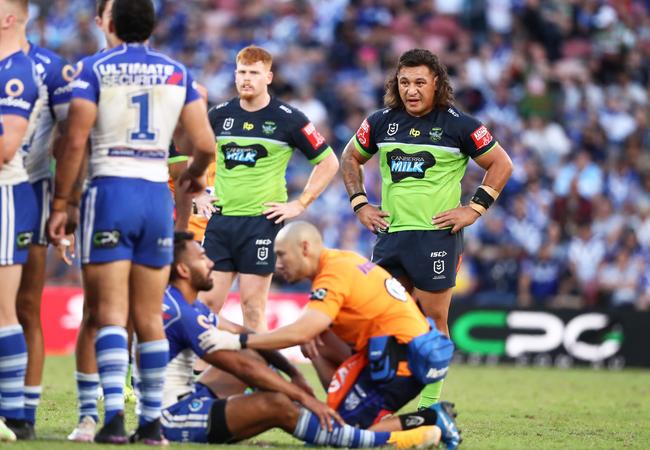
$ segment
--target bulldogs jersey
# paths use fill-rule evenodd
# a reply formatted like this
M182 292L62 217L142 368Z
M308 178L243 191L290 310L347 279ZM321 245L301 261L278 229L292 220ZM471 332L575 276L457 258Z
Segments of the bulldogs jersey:
M15 185L28 180L28 176L23 163L25 149L29 147L43 103L47 101L47 93L36 71L35 65L30 58L20 50L0 61L0 104L4 115L17 115L30 121L22 142L22 148L17 151L12 160L5 164L0 172L0 185Z
M166 336L169 342L169 355L170 359L167 369L163 397L163 409L175 403L184 395L193 391L194 385L193 366L197 355L201 357L213 350L213 341L211 333L217 332L218 319L205 304L198 301L191 305L187 302L180 291L173 286L169 286L166 291L163 302L163 321Z
M50 177L50 143L53 129L55 124L66 119L71 89L70 83L74 76L74 68L65 61L62 57L51 51L30 43L28 55L33 61L37 72L47 91L47 102L44 102L42 111L39 117L31 144L23 149L26 153L24 163L31 183Z
M452 107L446 109L435 109L420 118L412 116L402 109L384 109L377 111L364 120L354 138L355 147L360 154L370 159L377 152L380 157L379 163L382 180L382 209L391 215L386 219L390 222L389 232L412 230L436 230L435 226L431 224L432 217L439 213L459 206L461 195L461 181L470 157L477 158L494 148L497 143L485 126L474 118Z
M140 44L123 44L108 51L83 59L76 68L79 74L73 82L72 99L86 99L98 105L97 119L91 134L91 153L89 165L90 177L117 177L138 178L155 182L166 182L168 178L167 159L168 150L182 107L200 98L190 75L183 65L160 53Z

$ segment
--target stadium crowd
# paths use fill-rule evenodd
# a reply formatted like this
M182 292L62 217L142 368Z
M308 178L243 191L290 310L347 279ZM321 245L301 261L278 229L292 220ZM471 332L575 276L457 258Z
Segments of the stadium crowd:
M401 52L418 45L434 51L448 67L458 106L483 121L511 156L516 170L492 211L465 231L465 252L455 299L478 305L650 308L650 130L648 126L650 75L650 10L643 0L431 0L427 1L379 0L191 0L157 0L160 18L153 44L189 66L197 80L207 87L210 103L216 104L235 95L233 79L235 54L250 42L267 48L275 55L273 93L305 112L339 155L367 113L381 106L385 79ZM30 39L75 61L103 47L103 37L94 24L94 0L54 0L33 3ZM375 238L356 221L342 181L338 178L307 211L306 219L318 225L328 246L351 249L369 256ZM288 168L289 197L297 197L311 168L304 158L295 158ZM376 157L366 165L366 184L370 197L377 202L381 186ZM78 283L78 271L50 264L50 282ZM462 183L467 196L480 184L481 171L472 163Z

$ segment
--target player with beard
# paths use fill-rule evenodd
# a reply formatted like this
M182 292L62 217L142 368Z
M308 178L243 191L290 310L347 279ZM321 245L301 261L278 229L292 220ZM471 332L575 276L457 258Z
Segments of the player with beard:
M205 107L185 66L146 46L155 24L155 12L151 0L113 0L108 29L113 29L121 44L111 50L83 59L79 64L79 76L74 80L63 157L58 161L55 180L55 195L48 227L49 236L57 243L64 237L67 223L67 206L82 165L87 141L91 139L89 162L90 184L84 195L82 214L82 268L89 297L89 315L98 327L95 344L100 382L104 392L105 417L103 426L94 439L101 443L125 443L123 382L128 366L127 323L131 319L137 340L138 364L141 376L140 389L143 399L137 429L130 439L158 446L164 442L160 428L161 393L169 350L159 313L173 252L172 202L168 187L167 153L176 125L180 123L192 142L193 162L179 179L189 193L199 193L205 188L201 181L213 155L214 136L210 128Z
M310 444L349 448L389 446L400 448L438 445L442 431L435 425L415 427L407 431L368 431L341 424L341 418L332 409L316 400L301 374L275 351L260 352L267 361L290 376L293 383L287 382L264 363L257 352L226 350L238 347L239 339L236 334L247 330L222 318L218 319L212 311L197 299L198 292L212 288L211 272L213 264L190 233L176 233L170 283L165 295L163 310L165 332L170 344L170 360L165 381L162 420L165 436L172 441L207 443L229 443L252 437L272 428L277 427ZM195 383L192 369L197 355L211 366ZM260 391L245 395L241 394L246 386L256 386Z
M245 326L258 331L266 330L265 307L274 267L273 241L283 222L299 215L314 201L327 186L338 170L338 160L324 139L305 115L295 108L271 96L268 90L273 78L271 55L264 49L250 45L239 52L236 59L235 83L239 96L214 107L209 113L210 122L216 137L216 152L217 174L214 194L217 198L215 204L218 209L209 220L203 244L210 259L215 263L213 275L216 287L204 298L216 312L222 307L235 276L239 273L239 290ZM307 183L298 199L288 201L285 174L294 149L298 149L314 167Z
M384 100L386 107L370 115L362 124L343 152L341 165L343 177L353 210L362 224L374 233L379 233L373 251L372 260L396 277L413 294L426 316L432 318L441 332L448 335L447 317L463 249L463 228L475 222L496 200L512 172L512 163L507 154L482 123L453 106L453 94L446 69L429 50L413 49L401 55L394 74L387 82ZM376 153L379 157L382 186L381 208L371 205L365 193L362 168ZM486 172L483 181L468 204L461 205L461 181L470 157ZM442 380L423 389L420 406L427 407L439 400L442 387Z

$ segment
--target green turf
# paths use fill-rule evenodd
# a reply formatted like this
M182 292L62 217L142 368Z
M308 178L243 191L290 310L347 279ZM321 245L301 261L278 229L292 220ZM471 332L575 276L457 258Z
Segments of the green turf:
M463 431L464 442L461 447L467 449L650 449L650 371L630 370L615 372L574 369L569 370L509 367L480 367L456 365L452 368L443 390L443 397L455 402L460 413L459 424ZM73 361L71 357L52 357L47 360L44 384L44 392L39 413L37 430L43 441L11 444L10 448L45 450L99 448L94 445L72 444L63 441L76 422L76 397L73 379ZM228 446L236 450L269 445L275 448L292 448L303 447L301 443L281 431L270 431L242 445ZM304 370L314 385L316 380L311 368L306 366ZM201 445L183 445L188 448L207 448ZM150 448L145 446L128 446L129 449ZM405 409L413 409L416 404L415 400ZM133 414L129 414L130 426L133 427Z

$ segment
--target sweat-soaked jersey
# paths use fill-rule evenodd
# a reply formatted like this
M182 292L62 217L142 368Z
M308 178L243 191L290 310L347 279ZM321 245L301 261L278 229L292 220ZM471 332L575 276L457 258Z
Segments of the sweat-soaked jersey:
M274 98L270 102L266 107L254 112L245 111L240 106L239 97L211 108L209 118L217 140L215 195L219 199L215 204L221 208L221 214L232 216L260 216L265 209L264 202L286 202L288 198L285 179L286 169L294 149L298 149L314 165L320 162L332 152L322 135L302 112Z
M382 183L382 210L389 212L389 232L412 230L434 230L438 228L430 222L435 214L458 207L461 196L461 181L470 157L475 158L486 153L495 147L497 143L485 126L477 120L453 107L446 109L435 109L420 118L412 116L402 109L386 108L375 112L363 121L354 138L355 149L367 159L379 152Z

